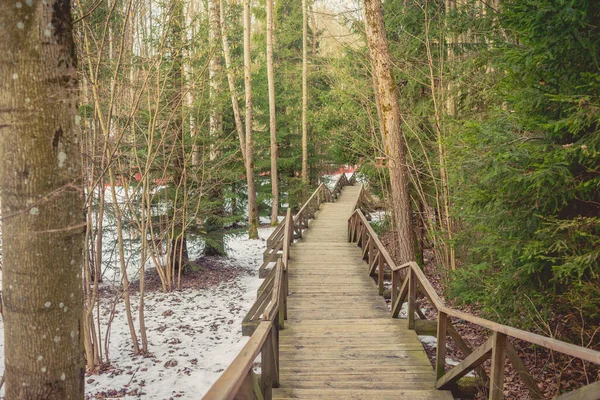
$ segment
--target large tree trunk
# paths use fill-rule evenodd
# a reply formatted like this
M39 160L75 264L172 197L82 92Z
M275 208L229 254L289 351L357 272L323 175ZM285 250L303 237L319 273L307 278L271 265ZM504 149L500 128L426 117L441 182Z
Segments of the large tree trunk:
M1 208L3 237L3 303L6 399L82 399L84 395L84 368L82 338L82 271L85 230L79 124L77 113L77 76L75 50L72 34L71 3L67 0L47 0L16 8L14 2L0 2L0 138L0 186L2 190Z
M225 16L224 4L227 0L220 0L220 22L222 37L223 53L225 61L225 65L227 73L227 77L231 99L236 129L239 139L242 156L245 164L246 156L246 146L245 142L244 131L238 99L238 96L235 84L235 79L231 65L231 61L230 48L228 39L227 26Z
M308 129L307 125L308 97L307 79L308 71L307 49L308 45L308 37L307 39L308 31L308 17L307 0L302 0L303 23L302 38L303 47L302 50L302 180L306 185L308 182L308 135L307 133Z
M245 84L246 106L246 161L245 159L248 193L248 212L249 236L251 239L258 238L258 215L256 193L254 177L254 167L252 142L253 122L252 95L251 68L251 19L250 0L244 0L244 66Z
M393 210L398 232L400 261L403 263L415 260L414 239L408 177L408 170L406 166L404 140L402 135L400 110L398 102L399 98L398 90L392 74L392 65L383 18L381 0L364 0L365 12L365 21L368 43L376 78L383 120L381 121L384 136L383 140L386 147L393 201Z
M218 145L218 141L222 137L223 125L223 116L221 104L222 82L222 75L223 71L221 54L220 6L221 0L209 0L209 46L212 52L212 56L209 63L209 84L210 108L209 133L211 141L210 160L213 162L221 156L221 151ZM208 256L220 256L225 255L224 238L224 234L222 220L224 214L222 204L222 195L216 177L213 177L209 196L212 204L216 204L210 216L205 222L205 226L208 238L205 247L204 254Z
M273 7L273 0L266 0L267 4L267 64L268 84L269 100L270 122L270 140L271 162L272 201L271 216L271 225L278 225L278 211L279 203L278 180L277 160L278 152L276 129L276 114L275 91L274 66L273 59L274 28Z

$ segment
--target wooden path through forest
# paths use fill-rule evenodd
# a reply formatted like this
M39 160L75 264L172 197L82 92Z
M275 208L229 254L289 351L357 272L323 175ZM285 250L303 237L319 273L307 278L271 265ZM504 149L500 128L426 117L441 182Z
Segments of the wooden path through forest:
M288 270L289 285L288 316L285 329L280 331L280 387L273 390L273 399L301 398L313 399L452 399L450 392L437 390L435 386L436 377L432 367L415 332L408 329L406 320L393 319L383 297L379 296L375 282L366 273L367 265L361 258L361 250L354 244L348 242L348 220L356 203L360 186L346 186L335 203L323 203L301 240L295 243Z

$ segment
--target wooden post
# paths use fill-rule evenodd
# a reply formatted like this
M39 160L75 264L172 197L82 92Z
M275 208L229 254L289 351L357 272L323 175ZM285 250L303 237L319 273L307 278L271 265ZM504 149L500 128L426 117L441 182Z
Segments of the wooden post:
M262 394L260 388L256 386L255 376L254 372L250 369L238 391L233 399L258 400L262 399Z
M438 311L437 332L436 364L436 379L440 379L445 373L446 342L447 326L447 314Z
M415 318L414 313L415 315L416 297L416 277L414 271L411 269L414 267L410 266L407 278L409 279L408 286L408 310L407 314L408 322L408 328L414 330L415 326Z
M490 384L489 399L492 400L501 400L503 397L503 387L507 340L507 336L505 334L494 332L493 335L493 347L492 351Z
M275 374L274 367L273 336L270 332L265 342L263 345L261 353L261 372L260 376L261 380L261 387L264 399L267 400L271 400L272 398L273 378ZM272 326L271 331L276 328Z
M368 262L369 266L371 266L373 259L374 238L370 238L368 249Z
M283 299L283 312L284 320L287 320L288 318L287 295L288 297L289 291L288 293L289 288L288 283L288 274L287 267L285 267L283 273L284 284L283 291L284 294ZM287 265L287 262L284 264Z
M398 270L393 270L392 273L392 304L395 304L399 295L399 293L400 287L399 289L400 281L400 271Z
M286 301L287 293L285 293L286 287L285 281L286 279L286 272L288 272L284 270L282 265L282 279L281 284L282 286L280 291L278 312L279 324L279 329L284 329L285 325L285 319Z
M352 230L354 215L351 215L350 219L348 221L347 236L348 242L352 243Z
M362 225L361 234L361 247L366 247L366 242L367 230L366 226Z
M274 363L275 369L274 367L274 372L273 387L276 388L280 387L280 380L279 378L280 374L280 370L279 365L280 367L279 348L279 328L277 325L277 320L276 320L272 331L273 357Z
M380 250L378 253L378 284L379 294L381 297L384 293L384 258Z

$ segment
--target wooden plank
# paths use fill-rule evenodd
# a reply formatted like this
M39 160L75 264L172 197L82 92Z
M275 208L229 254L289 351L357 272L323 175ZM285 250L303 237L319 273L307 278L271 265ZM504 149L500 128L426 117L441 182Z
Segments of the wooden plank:
M310 381L296 380L290 380L290 384L296 389L311 389L319 387L325 387L329 389L346 389L351 388L354 390L364 390L369 389L373 390L372 395L377 397L377 393L381 390L418 390L424 388L424 386L433 386L433 380L427 380L425 379L413 381L407 380L402 380L403 376L399 375L397 380L388 382L348 381L341 381L329 380L324 378L319 380Z
M419 342L416 343L411 340L404 340L408 337L402 338L396 338L396 340L384 340L386 337L378 337L378 339L382 339L380 344L378 340L368 346L365 343L365 337L346 338L344 342L340 344L335 345L335 337L309 337L301 338L296 341L283 341L280 345L280 351L297 351L300 353L310 351L316 351L331 350L331 352L337 352L362 350L369 351L379 351L388 350L393 351L397 350L406 351L421 351L424 349Z
M398 388L402 387L404 383L417 383L426 382L432 384L434 383L430 371L424 373L406 372L393 373L389 372L375 374L361 373L349 373L344 375L336 374L331 375L327 373L319 375L285 374L281 378L290 384L302 382L309 386L326 386L332 388L338 387L345 388L353 387L354 388L361 388L362 384L367 383L369 386L385 384L392 384ZM380 385L379 388L384 388Z
M600 400L600 381L596 382L588 385L573 391L558 396L555 400Z
M432 369L430 365L366 365L358 363L354 366L347 366L343 367L339 366L333 368L326 366L317 366L313 365L309 368L305 368L301 366L283 366L280 368L281 376L292 375L310 376L311 375L337 375L344 376L350 374L378 374L415 373L424 373L431 374Z
M278 389L274 391L274 399L303 399L326 400L362 400L366 399L391 400L405 399L418 400L452 400L450 393L434 390L380 390L375 393L369 390L343 389L304 389L286 388L284 389Z
M324 368L331 370L335 370L339 368L379 367L385 366L392 367L400 367L404 368L411 367L427 367L433 376L433 370L429 361L425 355L425 357L417 360L411 359L393 358L385 359L383 364L381 359L375 360L336 359L308 360L292 360L290 359L282 360L281 368L301 368L304 370ZM282 383L285 387L285 382Z

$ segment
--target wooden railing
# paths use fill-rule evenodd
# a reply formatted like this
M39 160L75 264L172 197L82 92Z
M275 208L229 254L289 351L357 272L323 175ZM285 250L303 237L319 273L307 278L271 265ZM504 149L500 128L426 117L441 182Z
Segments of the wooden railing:
M600 365L600 352L515 328L497 323L450 308L442 301L421 269L414 261L397 266L379 239L360 208L360 195L355 210L348 222L348 237L350 242L355 242L363 250L362 255L368 264L368 275L376 276L380 295L384 294L384 278L391 273L391 291L392 317L397 318L404 302L408 303L407 317L409 330L417 328L424 322L436 323L437 342L435 367L437 378L436 388L441 389L449 389L461 378L474 370L484 381L488 382L489 399L503 399L505 364L506 356L534 399L543 399L543 394L525 365L508 339L510 337L515 338L576 358ZM491 331L491 335L485 343L473 351L453 326L451 317L474 324ZM576 399L600 399L600 380L572 392L559 396L559 400ZM446 372L446 342L448 335L465 355L464 360ZM437 321L427 321L425 316L416 304L417 291L420 291L437 311ZM481 364L491 357L491 370L489 378ZM416 321L415 314L421 319Z
M323 202L330 202L334 200L333 192L321 183L293 218L289 208L285 218L272 233L267 242L267 250L264 254L264 261L260 268L259 276L266 276L258 291L257 299L242 322L242 332L244 336L251 336L248 342L234 360L204 397L205 400L246 399L272 399L272 388L279 387L279 330L284 328L287 317L288 267L290 256L290 247L295 239L302 237L302 231L308 228L308 223ZM355 181L355 174L349 180L343 173L336 185L342 188ZM259 354L261 355L261 374L254 373L254 363Z
M286 220L279 224L267 240L267 248L263 254L263 263L259 269L259 276L261 279L267 277L269 271L283 251L284 247L284 233L287 227L292 226L292 232L291 239L297 239L302 237L302 231L308 227L309 220L313 218L316 212L320 207L321 203L326 202L331 202L335 199L332 193L322 182L292 219L293 224ZM346 177L343 174L341 179Z
M337 199L340 193L344 186L352 185L355 183L356 179L356 172L352 174L350 178L347 177L345 173L342 173L340 177L331 191L332 195L334 199Z

